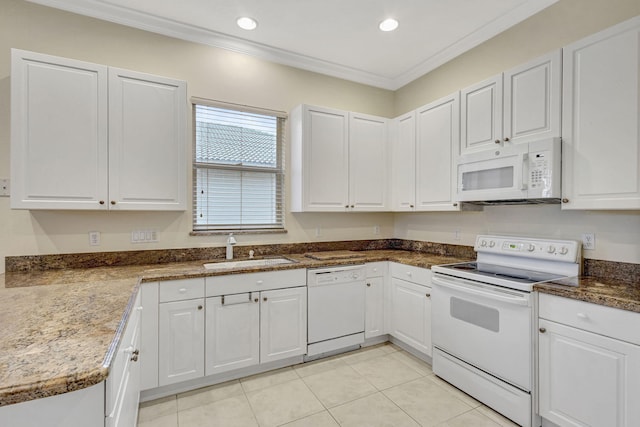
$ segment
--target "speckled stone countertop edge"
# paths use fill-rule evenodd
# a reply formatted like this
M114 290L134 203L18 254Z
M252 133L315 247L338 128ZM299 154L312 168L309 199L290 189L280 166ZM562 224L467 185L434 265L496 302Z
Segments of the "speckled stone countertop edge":
M433 265L467 261L473 257L454 257L449 255L428 253L398 248L386 248L377 250L362 250L362 257L348 259L314 260L307 258L302 254L286 254L285 257L298 261L293 264L266 266L228 270L205 270L200 260L182 263L160 264L141 266L137 268L117 267L103 267L117 271L129 272L129 278L137 277L137 283L129 298L127 306L119 321L115 334L107 350L102 364L72 377L49 378L39 382L22 384L11 389L11 396L0 395L0 406L54 395L81 389L100 383L108 377L109 369L132 310L135 299L142 283L147 282L160 281L233 274L239 274L305 268L316 268L349 264L360 264L379 261L391 261L429 269ZM616 296L590 293L589 289L596 281L601 285L622 289L640 289L637 285L622 285L600 278L584 277L578 279L575 287L552 283L537 285L535 290L547 293L632 311L640 312L640 296L632 292L632 299L617 298ZM16 273L20 275L29 275L29 273Z

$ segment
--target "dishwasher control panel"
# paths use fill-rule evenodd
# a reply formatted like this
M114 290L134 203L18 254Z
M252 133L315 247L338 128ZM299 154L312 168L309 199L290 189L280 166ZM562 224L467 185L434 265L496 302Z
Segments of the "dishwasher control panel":
M309 269L307 272L307 286L318 286L353 282L356 281L363 281L366 276L365 267L360 265L356 266L339 266L327 268L313 269Z

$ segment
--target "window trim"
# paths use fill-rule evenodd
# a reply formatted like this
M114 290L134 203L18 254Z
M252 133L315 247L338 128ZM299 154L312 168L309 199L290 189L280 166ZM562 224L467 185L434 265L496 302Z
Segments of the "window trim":
M218 235L231 233L242 234L261 234L288 233L285 227L286 205L286 194L285 190L286 184L285 161L286 131L288 113L281 111L196 97L190 97L192 116L192 139L193 143L192 168L192 230L189 234L193 236L202 235ZM275 174L280 196L276 198L275 202L281 205L280 211L281 221L279 225L257 227L253 228L249 225L245 227L235 228L197 228L197 184L198 178L197 173L198 169L210 169L264 172L269 172ZM215 165L196 162L196 134L197 130L195 110L197 106L202 106L233 110L238 112L265 115L277 118L277 123L279 134L276 149L276 168L267 168L247 166L223 165Z

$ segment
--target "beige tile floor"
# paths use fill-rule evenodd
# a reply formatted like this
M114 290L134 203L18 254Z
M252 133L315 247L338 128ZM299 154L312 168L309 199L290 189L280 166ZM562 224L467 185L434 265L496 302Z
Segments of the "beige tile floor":
M406 426L481 427L515 426L513 423L447 383L434 376L429 365L394 345L387 343L321 360L298 365L144 403L140 407L138 427L274 427L278 426L295 427L402 427Z

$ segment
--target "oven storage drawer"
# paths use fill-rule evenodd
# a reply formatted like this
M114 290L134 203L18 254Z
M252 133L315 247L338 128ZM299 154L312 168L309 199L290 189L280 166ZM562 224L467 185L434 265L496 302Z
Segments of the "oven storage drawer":
M530 427L532 423L531 415L532 409L532 399L530 394L503 382L485 373L434 347L433 352L433 370L435 374L490 407L516 422L524 427Z

